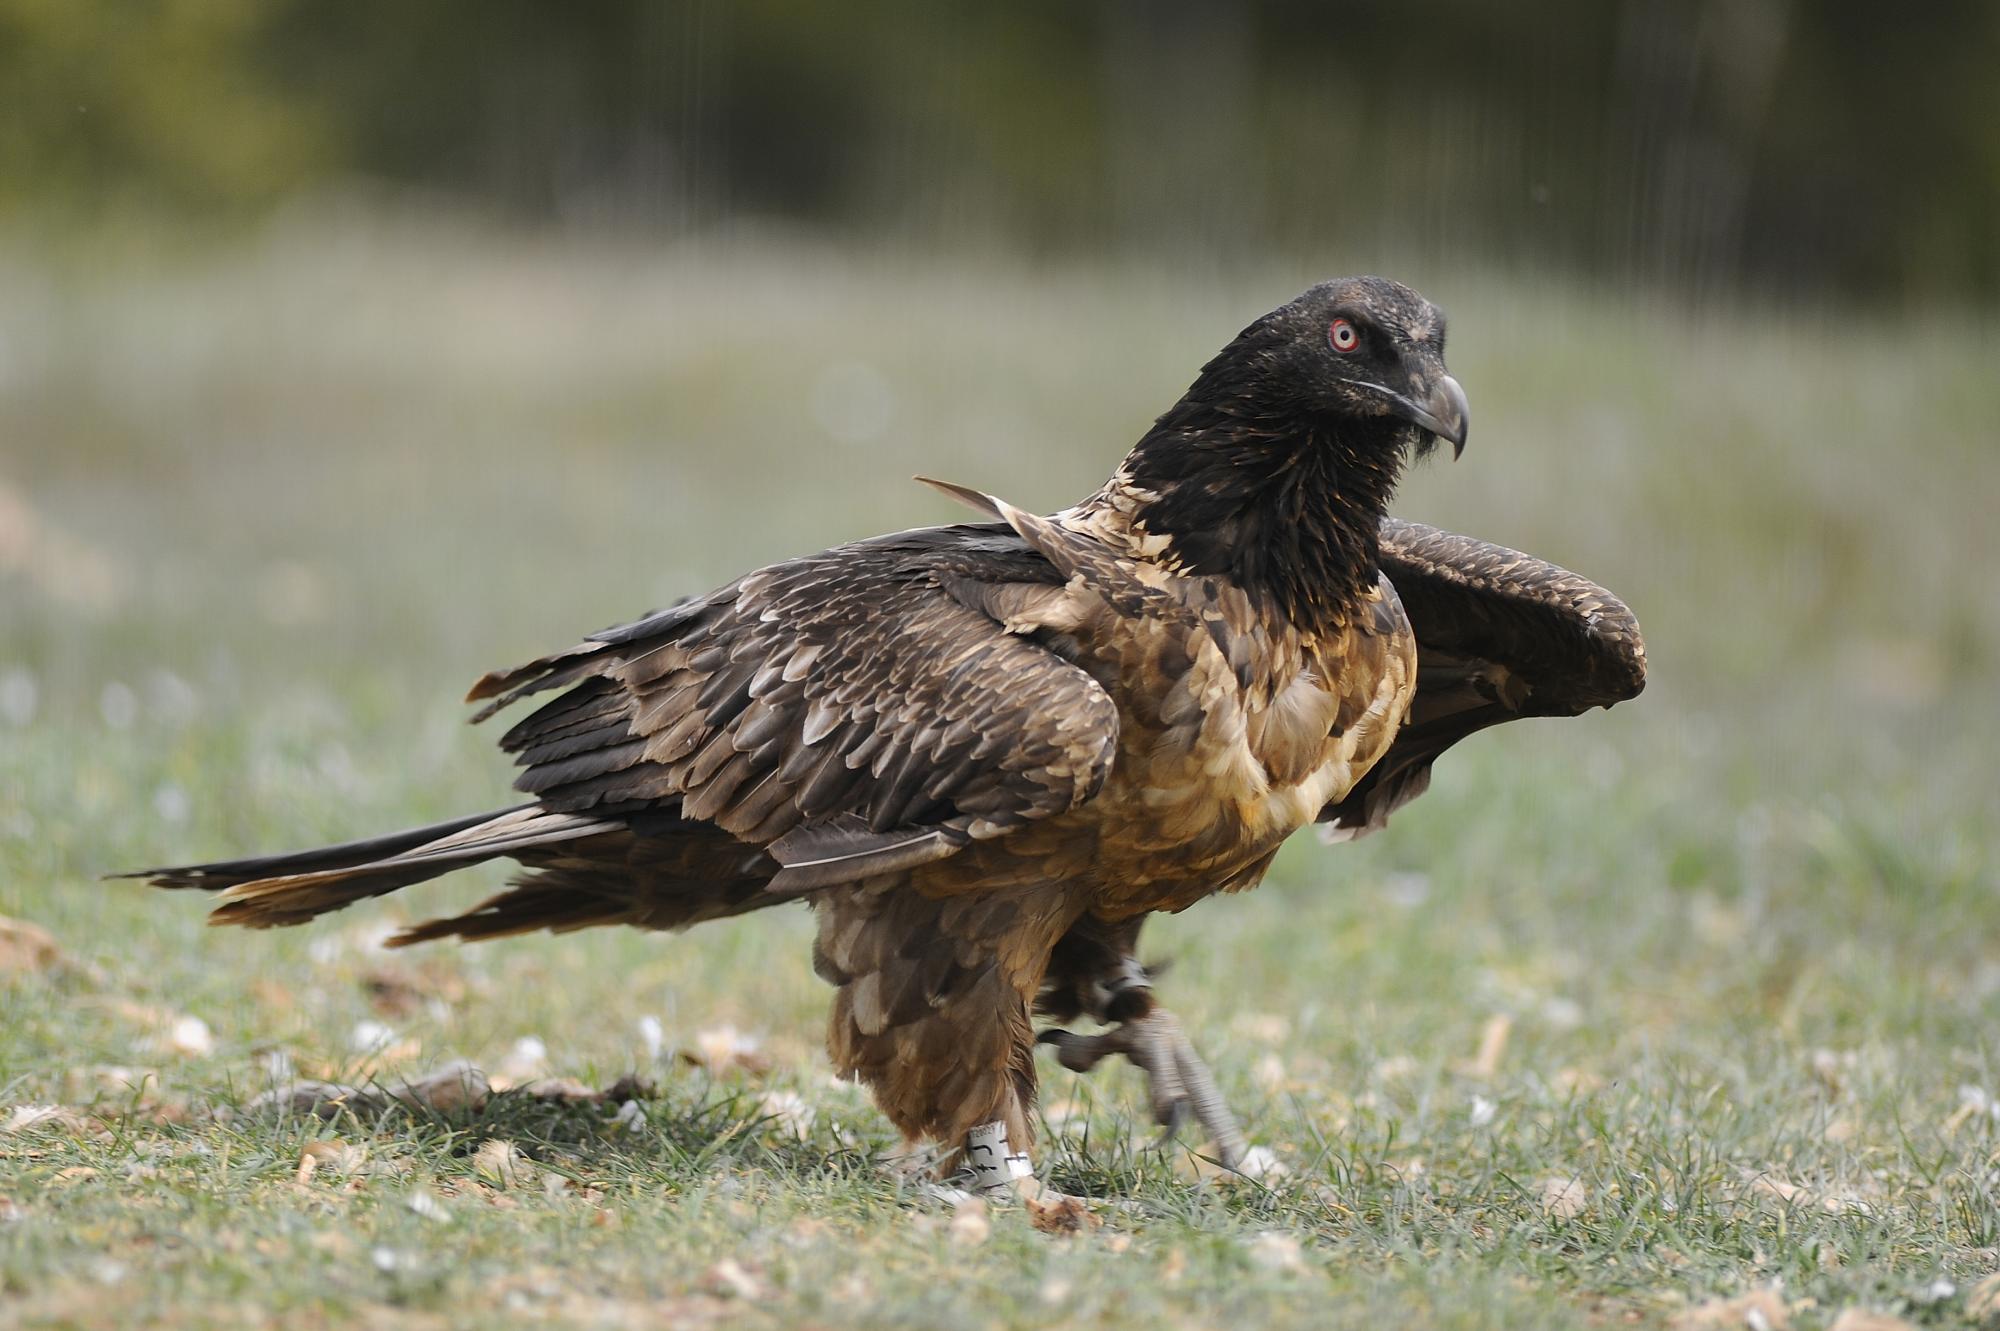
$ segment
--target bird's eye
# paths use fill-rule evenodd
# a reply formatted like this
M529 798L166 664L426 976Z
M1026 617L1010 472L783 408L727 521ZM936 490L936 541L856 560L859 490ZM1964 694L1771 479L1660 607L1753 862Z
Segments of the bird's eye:
M1360 344L1360 336L1354 325L1346 319L1336 319L1331 324L1329 334L1330 345L1337 351L1345 353L1354 351Z

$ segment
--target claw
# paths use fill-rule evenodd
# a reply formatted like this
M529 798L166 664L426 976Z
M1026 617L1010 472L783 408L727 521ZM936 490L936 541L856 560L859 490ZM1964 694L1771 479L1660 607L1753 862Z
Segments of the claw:
M1158 1142L1162 1148L1175 1141L1191 1112L1213 1145L1219 1162L1227 1169L1239 1170L1248 1153L1247 1142L1212 1075L1172 1015L1158 1008L1095 1035L1082 1036L1063 1029L1044 1030L1037 1041L1055 1046L1059 1062L1073 1072L1087 1072L1112 1053L1122 1053L1149 1076L1149 1094L1156 1121L1164 1130Z
M1064 1029L1053 1028L1039 1032L1036 1042L1055 1046L1058 1060L1066 1068L1074 1072L1089 1072L1106 1057L1116 1053L1132 1054L1126 1042L1118 1037L1122 1027L1088 1036L1079 1035Z

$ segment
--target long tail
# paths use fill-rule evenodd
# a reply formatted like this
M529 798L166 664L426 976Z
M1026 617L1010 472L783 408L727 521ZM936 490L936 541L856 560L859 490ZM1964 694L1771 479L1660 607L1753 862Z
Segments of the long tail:
M584 816L552 812L530 804L368 839L285 855L136 871L114 877L147 879L156 886L220 891L222 903L211 913L211 923L263 928L298 924L361 899L381 895L484 861L527 849L625 830L621 824Z

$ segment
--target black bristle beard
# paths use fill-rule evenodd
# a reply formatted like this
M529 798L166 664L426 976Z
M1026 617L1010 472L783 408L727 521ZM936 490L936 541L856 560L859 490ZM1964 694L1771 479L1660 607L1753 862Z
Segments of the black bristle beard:
M1168 538L1171 559L1189 576L1223 575L1252 596L1273 605L1301 630L1328 630L1350 622L1361 599L1378 579L1379 525L1402 469L1404 423L1392 417L1346 417L1302 412L1251 416L1234 403L1218 408L1190 395L1156 424L1132 451L1123 469L1133 486L1155 495L1136 514L1148 532Z

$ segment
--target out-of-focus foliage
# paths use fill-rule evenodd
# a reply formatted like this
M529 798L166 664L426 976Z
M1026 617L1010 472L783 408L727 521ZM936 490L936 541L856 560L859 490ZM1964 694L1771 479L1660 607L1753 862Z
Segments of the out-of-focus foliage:
M1225 6L1192 0L1027 0L1005 5L913 0L811 6L791 0L599 0L584 6L517 0L93 0L0 0L0 198L13 207L102 217L139 199L204 214L252 211L333 173L418 186L528 219L593 220L673 234L756 216L929 245L997 242L1037 250L1137 253L1220 262L1251 251L1309 253L1326 239L1671 286L1995 295L2000 292L2000 10L1989 0L1935 0L1917 13L1878 5L1750 0L1555 0L1528 6L1452 0L1413 10L1389 1L1266 0Z
M266 204L341 161L326 146L326 130L339 119L337 108L304 102L283 86L266 57L272 7L255 0L0 0L0 207L102 216L124 208L239 209Z

